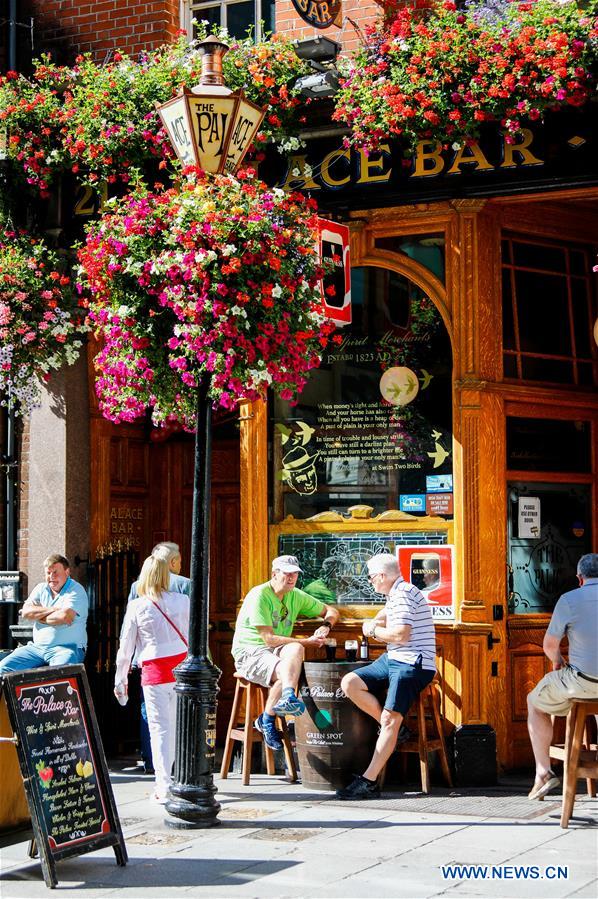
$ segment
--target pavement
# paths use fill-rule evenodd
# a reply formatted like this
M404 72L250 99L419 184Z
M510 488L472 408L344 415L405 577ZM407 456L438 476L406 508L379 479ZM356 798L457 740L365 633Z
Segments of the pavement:
M205 830L174 830L164 825L165 809L150 800L154 780L142 775L141 769L121 763L109 767L129 858L127 867L117 867L112 848L57 862L58 892L64 891L71 897L125 897L131 899L163 899L174 896L297 899L427 897L585 897L595 899L598 895L598 799L588 799L581 781L569 830L559 827L561 796L554 792L542 802L527 801L530 779L503 779L497 788L435 788L427 797L412 786L399 793L399 786L390 786L381 799L364 802L339 802L332 793L314 792L288 783L283 776L252 775L250 787L243 787L238 774L217 782L221 825ZM0 899L34 899L48 895L38 861L27 858L27 843L19 842L1 850Z

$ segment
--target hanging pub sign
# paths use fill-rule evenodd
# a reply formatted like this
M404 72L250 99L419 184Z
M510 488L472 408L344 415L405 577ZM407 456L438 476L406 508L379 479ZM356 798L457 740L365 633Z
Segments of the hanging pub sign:
M56 861L112 846L119 866L127 863L127 854L85 671L83 665L69 665L17 672L3 676L0 685L7 707L33 830L47 887L57 886Z
M350 324L352 320L351 307L351 274L349 226L324 219L318 219L319 241L319 249L321 261L332 267L322 280L321 285L323 307L328 317L337 324L343 325Z
M341 28L342 22L342 0L329 0L329 2L324 2L324 0L292 0L293 6L303 21L316 28L321 29L325 29L333 25Z

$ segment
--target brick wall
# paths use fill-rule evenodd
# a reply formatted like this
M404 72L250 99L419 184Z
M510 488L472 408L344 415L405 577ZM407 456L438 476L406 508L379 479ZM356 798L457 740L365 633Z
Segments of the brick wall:
M377 21L381 14L381 5L374 0L343 0L343 25L340 29L334 25L326 29L315 29L302 20L290 0L276 0L276 31L293 38L300 39L321 35L328 37L341 43L344 51L349 53L355 50L361 45L362 41L359 31L364 31L365 27ZM431 4L431 0L405 0L403 5L418 8L428 8Z
M36 55L44 51L51 51L59 63L70 63L77 53L90 51L98 61L102 61L109 50L122 50L130 55L145 49L151 49L174 39L179 28L179 0L152 0L124 2L120 0L99 0L86 2L79 0L29 0L28 6L35 21Z

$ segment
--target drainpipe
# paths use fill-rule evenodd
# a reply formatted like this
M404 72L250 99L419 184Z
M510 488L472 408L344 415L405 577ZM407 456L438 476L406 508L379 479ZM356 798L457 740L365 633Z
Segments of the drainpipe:
M9 570L15 570L17 562L16 541L16 484L17 470L16 447L16 417L10 404L7 410L6 421L5 449L3 461L5 465L5 520L6 524L5 567ZM8 64L9 70L17 71L17 0L9 0L9 19Z
M9 0L9 21L8 19L9 31L8 60L8 66L9 70L16 71L17 61L17 0Z

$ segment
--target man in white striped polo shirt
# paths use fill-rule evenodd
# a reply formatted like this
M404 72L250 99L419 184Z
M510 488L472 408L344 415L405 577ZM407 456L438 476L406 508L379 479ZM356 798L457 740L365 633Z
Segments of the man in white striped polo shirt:
M380 730L372 760L363 775L357 775L347 787L337 791L337 799L365 799L380 796L377 778L395 748L399 731L403 718L418 695L432 680L436 672L435 655L436 643L432 614L425 597L419 589L402 578L396 558L388 553L382 553L371 558L367 564L370 579L376 592L387 596L385 607L372 619L363 623L363 632L366 636L386 645L388 649L371 664L346 675L341 682L342 690L361 709L380 723ZM381 698L385 690L386 698Z

